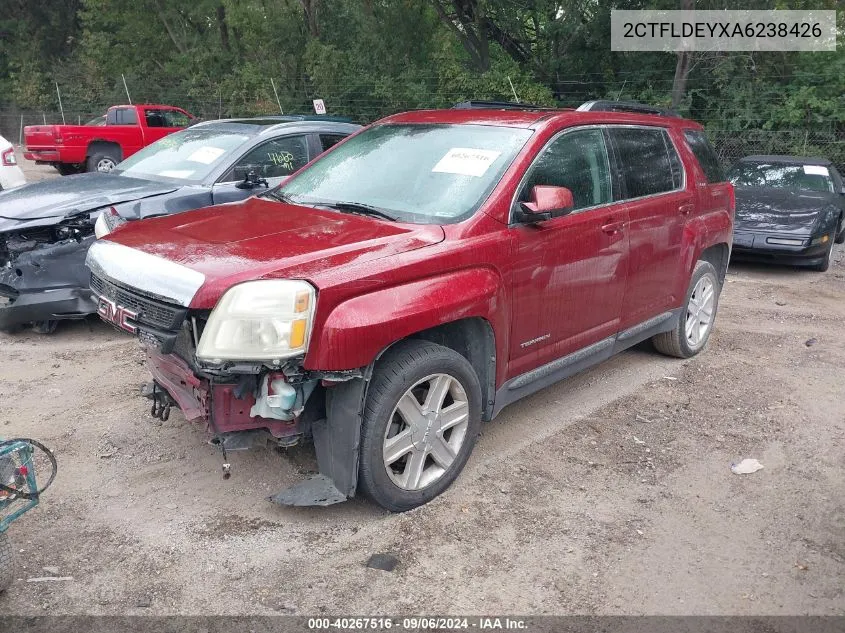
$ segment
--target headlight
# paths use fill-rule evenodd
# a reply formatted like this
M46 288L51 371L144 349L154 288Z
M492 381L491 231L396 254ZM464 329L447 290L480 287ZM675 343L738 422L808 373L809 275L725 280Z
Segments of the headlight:
M107 211L100 214L95 223L94 230L96 238L100 239L111 232L106 222L106 215Z
M304 354L309 341L316 298L315 290L309 283L299 280L259 280L236 285L226 292L211 313L198 345L197 358L217 364L226 360L257 361L272 361Z

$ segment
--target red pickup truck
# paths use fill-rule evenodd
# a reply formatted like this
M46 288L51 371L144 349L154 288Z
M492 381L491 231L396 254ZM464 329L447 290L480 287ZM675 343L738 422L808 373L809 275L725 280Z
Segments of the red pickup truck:
M172 106L160 105L119 105L110 107L104 117L100 117L85 125L38 125L25 127L25 158L40 164L51 164L63 175L85 171L109 171L118 163L142 148L169 134L187 126L194 117L184 110Z

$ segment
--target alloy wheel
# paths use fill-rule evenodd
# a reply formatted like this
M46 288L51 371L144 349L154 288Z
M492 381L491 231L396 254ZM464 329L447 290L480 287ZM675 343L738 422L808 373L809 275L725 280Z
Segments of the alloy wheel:
M383 460L387 473L394 484L405 490L420 490L434 483L444 475L457 457L466 438L469 421L469 404L465 389L457 379L447 374L433 374L418 381L402 395L394 409L385 433L383 448Z
M685 333L688 345L692 348L696 348L705 340L713 322L715 302L715 289L713 281L709 275L705 274L698 281L695 286L688 302L685 325Z
M113 159L106 157L100 159L97 163L97 172L110 172L116 165Z

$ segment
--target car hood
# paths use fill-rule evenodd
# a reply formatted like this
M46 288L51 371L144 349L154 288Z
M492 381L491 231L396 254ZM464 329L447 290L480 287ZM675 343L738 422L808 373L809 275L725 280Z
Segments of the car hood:
M0 232L55 224L67 217L124 202L170 193L178 189L178 185L103 173L88 173L32 183L0 193Z
M816 224L820 213L835 202L834 195L822 192L796 191L780 188L756 187L736 187L736 199L735 230L766 231L809 235Z
M251 198L245 201L210 207L182 214L151 219L123 226L108 237L106 241L126 246L178 265L188 276L201 280L190 304L194 309L212 309L224 291L236 283L260 278L292 278L307 279L319 286L319 274L336 268L363 264L385 257L435 244L444 239L444 231L439 225L417 225L384 221L362 216L289 204L258 198ZM168 298L168 293L160 288L168 283L165 279L148 279L135 265L131 273L133 284L140 289ZM109 275L108 267L99 267L105 274ZM104 262L95 262L95 269Z

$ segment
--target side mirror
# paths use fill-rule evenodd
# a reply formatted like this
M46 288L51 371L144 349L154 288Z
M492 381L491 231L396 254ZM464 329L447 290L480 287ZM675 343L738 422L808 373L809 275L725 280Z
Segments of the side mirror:
M565 187L535 185L532 189L529 201L520 203L516 219L520 222L532 224L545 221L568 214L574 207L574 201L572 191Z
M270 188L266 179L260 177L253 171L249 171L244 180L236 185L237 188L242 189L252 189L258 186L262 185L266 188Z

